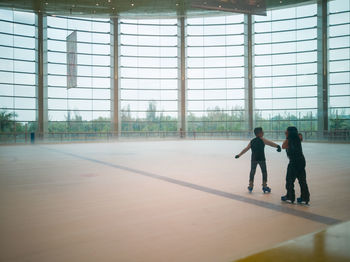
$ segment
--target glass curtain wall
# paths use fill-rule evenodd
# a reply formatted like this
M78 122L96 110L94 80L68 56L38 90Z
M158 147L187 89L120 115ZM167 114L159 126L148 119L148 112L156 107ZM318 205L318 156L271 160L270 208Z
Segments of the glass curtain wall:
M331 130L350 129L350 2L347 0L335 0L328 3L328 48L329 70L329 127Z
M47 19L47 77L48 99L48 132L108 132L111 128L110 120L111 84L110 78L111 74L111 69L110 20L106 19L48 16ZM72 81L67 78L68 70L68 66L67 55L67 37L73 33L76 34L76 38L71 41L72 45L76 47L76 57L74 63L76 67L76 72L73 71L72 79L76 79L76 83L68 86L67 81Z
M304 131L317 130L317 4L307 5L277 10L268 11L266 17L262 16L254 16L253 32L254 96L254 117L256 126L261 126L266 130L281 131L290 125L297 126L299 130Z
M36 87L36 30L36 15L33 13L0 9L0 132L22 133L26 131L36 131L36 116L37 112L36 97L37 92Z
M149 19L143 20L120 19L120 70L121 114L121 131L125 133L132 132L160 131L161 132L176 131L178 123L178 32L177 19L159 19L153 20Z
M244 15L232 15L230 16L196 18L188 18L186 22L186 37L187 47L186 51L187 81L187 120L189 132L214 132L244 130L246 129L245 116L245 87L244 56L245 52L244 47Z
M317 44L317 3L303 5L267 11L267 16L253 16L253 100L254 126L261 126L267 131L282 131L289 125L295 125L302 131L317 131L317 93L318 89ZM52 16L44 16L44 84L47 89L48 132L109 132L111 128L111 40L111 26L109 18ZM247 130L246 107L247 50L245 15L185 18L186 106L188 132L225 132ZM118 41L119 55L118 59L121 132L178 132L180 77L180 27L177 19L118 19ZM38 114L37 109L38 82L37 67L37 18L35 13L0 9L0 129L2 133L20 133L36 131ZM328 74L329 130L350 129L350 3L346 0L328 1ZM74 86L69 86L68 46L67 41L76 46L76 79ZM68 40L74 34L75 39Z

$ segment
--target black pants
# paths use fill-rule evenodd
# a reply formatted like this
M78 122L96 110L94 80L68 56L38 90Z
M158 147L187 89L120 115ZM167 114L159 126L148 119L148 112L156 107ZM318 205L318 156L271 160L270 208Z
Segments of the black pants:
M293 201L295 200L295 196L294 183L297 178L300 186L301 193L301 197L303 201L309 201L310 199L310 195L306 179L305 162L300 164L289 163L288 165L286 178L286 182L287 198Z
M252 185L253 184L257 166L259 163L259 165L261 169L263 180L263 184L266 184L267 180L267 174L266 161L251 161L251 166L250 177L249 181Z

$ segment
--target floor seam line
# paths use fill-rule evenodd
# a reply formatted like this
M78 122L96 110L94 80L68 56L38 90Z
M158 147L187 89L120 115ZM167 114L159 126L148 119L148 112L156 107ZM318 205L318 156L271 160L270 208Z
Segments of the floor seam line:
M283 205L279 205L272 203L264 201L258 200L235 194L207 187L176 179L168 177L163 176L149 172L132 168L125 166L115 164L104 161L67 152L60 150L40 146L40 147L50 151L52 151L75 157L84 160L100 164L122 170L126 171L140 175L163 181L173 184L203 192L213 195L220 196L225 198L242 202L272 210L283 213L299 217L323 224L330 225L336 224L344 221L330 217L312 213L294 209Z

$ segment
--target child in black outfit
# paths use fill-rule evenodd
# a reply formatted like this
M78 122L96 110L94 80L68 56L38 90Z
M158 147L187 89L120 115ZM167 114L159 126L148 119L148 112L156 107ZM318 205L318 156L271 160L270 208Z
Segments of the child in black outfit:
M272 189L267 186L267 177L266 160L264 150L265 145L269 145L269 146L277 148L277 152L281 152L281 147L273 142L263 138L264 133L262 127L258 127L254 129L255 138L251 140L247 147L242 150L242 152L235 156L236 160L250 149L252 150L251 161L251 168L249 182L248 191L252 192L254 184L254 178L256 170L258 163L262 172L263 180L262 189L264 193L270 193Z
M300 185L301 192L301 196L297 200L298 203L303 203L304 201L307 205L310 200L310 195L306 179L306 173L305 169L306 163L305 158L303 154L301 143L302 139L302 135L298 133L297 127L288 127L286 131L286 139L281 147L286 150L289 161L286 178L286 186L287 194L281 197L281 201L285 201L289 200L293 203L295 199L294 183L297 178Z

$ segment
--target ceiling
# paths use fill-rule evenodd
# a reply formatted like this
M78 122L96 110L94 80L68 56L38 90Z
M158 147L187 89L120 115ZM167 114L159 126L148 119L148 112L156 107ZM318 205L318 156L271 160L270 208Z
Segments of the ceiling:
M96 16L104 17L109 16L142 17L170 17L187 15L185 16L200 16L204 15L222 13L222 11L212 11L197 9L191 7L191 0L0 0L0 7L11 8L23 10L32 10L49 14L61 15ZM267 9L273 9L293 5L303 4L311 0L266 0L266 5Z

